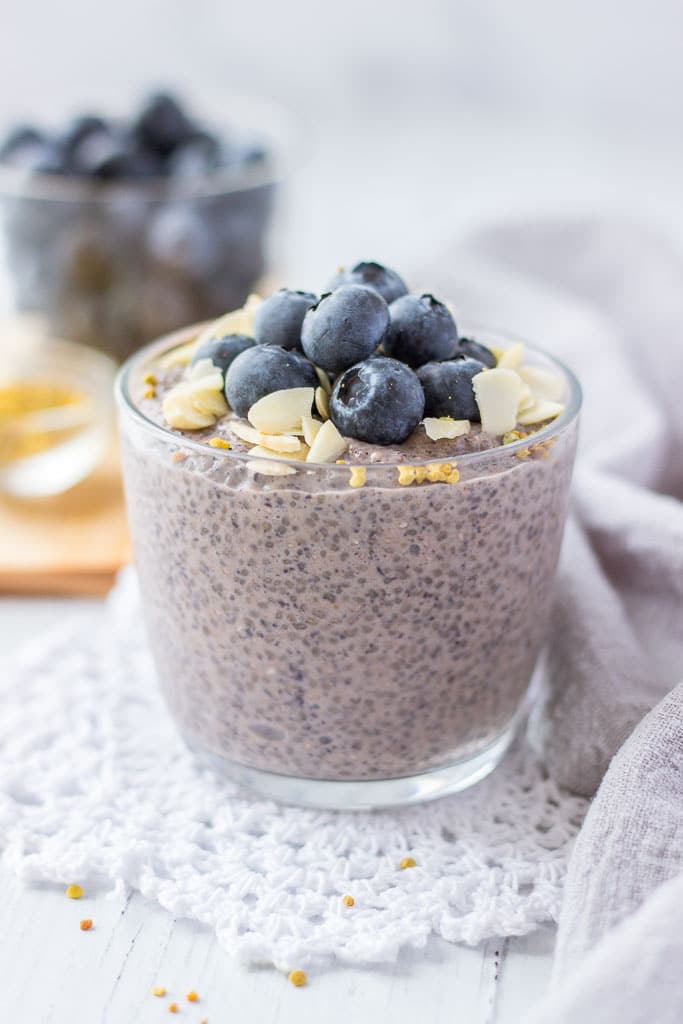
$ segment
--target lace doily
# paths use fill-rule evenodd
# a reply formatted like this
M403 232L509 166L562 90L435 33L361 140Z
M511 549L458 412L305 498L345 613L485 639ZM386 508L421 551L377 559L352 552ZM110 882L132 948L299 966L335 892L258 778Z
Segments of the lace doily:
M394 960L402 945L423 946L432 931L450 941L474 943L491 936L521 935L558 916L569 846L585 812L585 802L560 792L523 744L513 751L492 777L465 793L416 808L388 812L344 813L305 810L246 799L232 784L196 767L174 729L157 688L141 629L136 581L131 572L120 580L105 610L59 631L5 665L0 678L0 844L5 862L24 880L104 886L117 894L135 888L173 913L209 924L224 948L247 962L272 962L283 969L331 960L362 963ZM418 866L400 871L399 862L409 854ZM341 899L347 893L356 899L351 909Z

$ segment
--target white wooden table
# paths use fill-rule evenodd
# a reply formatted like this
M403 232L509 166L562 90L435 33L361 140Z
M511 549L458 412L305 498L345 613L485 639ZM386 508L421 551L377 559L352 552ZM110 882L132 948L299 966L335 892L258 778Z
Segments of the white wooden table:
M99 895L72 901L59 886L24 887L0 868L0 1021L15 1024L136 1024L173 1019L194 1024L312 1024L324 1020L328 1024L416 1024L519 1024L547 986L554 935L550 928L520 939L490 941L474 949L432 940L423 952L404 951L394 966L357 969L343 968L309 976L309 985L297 990L276 970L240 967L220 948L207 928L185 920L178 920L136 894L123 902ZM23 642L36 639L51 624L87 602L0 598L0 652L9 653ZM177 1017L168 1018L168 1003L173 999L180 1005ZM78 923L85 917L93 920L93 930L82 933ZM165 986L169 995L156 999L151 993L153 986ZM201 1002L190 1005L184 995L195 989Z

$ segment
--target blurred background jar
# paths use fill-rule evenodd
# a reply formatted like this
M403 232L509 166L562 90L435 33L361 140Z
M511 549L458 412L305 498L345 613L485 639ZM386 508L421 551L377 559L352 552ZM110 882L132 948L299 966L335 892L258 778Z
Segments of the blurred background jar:
M196 117L173 94L160 92L150 96L132 117L115 119L87 113L47 130L39 122L9 126L0 149L0 235L5 276L6 303L14 313L43 315L50 333L100 349L120 361L151 338L177 327L216 316L241 304L268 270L269 231L282 163L283 125L275 112L244 101L225 101L231 120L219 128L213 119Z

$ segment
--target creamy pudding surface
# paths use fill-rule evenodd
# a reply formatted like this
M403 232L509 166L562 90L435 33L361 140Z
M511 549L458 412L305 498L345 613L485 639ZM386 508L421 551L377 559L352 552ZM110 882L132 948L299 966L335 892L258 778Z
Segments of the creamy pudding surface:
M414 776L463 762L494 744L515 723L544 635L566 511L576 440L577 416L566 414L573 382L555 363L516 344L465 342L475 348L408 369L413 353L410 331L384 331L383 355L365 355L366 379L353 368L320 374L308 393L305 383L273 389L284 398L237 412L241 391L230 388L232 371L255 357L279 360L286 374L285 351L258 356L259 338L225 368L204 364L197 347L213 337L251 337L243 309L226 324L174 336L142 353L122 374L120 430L129 516L149 638L164 694L183 734L193 749L219 757L220 764L309 780L368 782ZM365 399L390 371L392 345L406 367L403 407L382 419ZM445 400L479 402L472 420L444 414L438 403L442 361L456 362ZM376 443L366 435L385 430L387 420L409 433L402 441ZM325 298L306 308L302 338L314 333ZM459 374L474 352L490 362L471 367L464 399ZM359 409L339 406L346 386L360 390ZM435 331L424 344L443 344L444 332ZM305 412L287 428L288 408ZM211 397L192 381L213 381ZM405 422L415 395L416 425ZM492 423L508 427L499 434L485 428ZM401 296L386 303L392 317ZM313 361L305 343L299 359ZM337 428L348 423L360 438ZM327 322L318 334L328 343ZM310 372L293 359L296 373ZM430 399L438 416L428 416Z

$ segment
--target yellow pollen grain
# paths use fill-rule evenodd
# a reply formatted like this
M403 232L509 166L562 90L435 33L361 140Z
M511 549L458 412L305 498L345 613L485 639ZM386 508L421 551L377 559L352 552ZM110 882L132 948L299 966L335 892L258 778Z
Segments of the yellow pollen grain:
M156 393L154 386L148 386L143 393L143 399L151 399L155 397Z
M517 430L512 430L507 432L503 436L502 441L503 445L507 445L519 440L526 435Z
M230 443L223 438L217 436L212 438L208 442L209 446L218 449L230 449L231 447Z
M195 1003L199 1001L199 996L194 990L187 993L186 997L187 1001L192 1002L190 1003Z
M80 921L80 930L87 931L91 930L93 923L91 919L84 919Z
M366 471L365 467L359 466L355 466L350 469L350 473L349 486L353 488L360 488L364 486L366 482Z
M157 379L153 373L147 373L143 379L143 383L150 385L155 385L158 383Z
M165 996L167 991L165 987L160 986L158 987L153 987L152 992L153 996L157 997L161 997Z
M289 977L290 983L296 987L301 987L307 984L307 977L306 972L300 969L297 969L290 972Z
M76 884L71 884L67 886L65 892L66 896L72 899L80 899L83 895L83 891L82 887Z
M414 858L408 856L403 858L400 862L399 868L403 870L417 866Z
M355 900L353 896L349 895L345 895L342 900L343 904L347 907L351 907L355 905Z
M170 1013L174 1013L174 1014L178 1012L178 1007L177 1003L173 1002L171 1002L168 1006L168 1010Z

